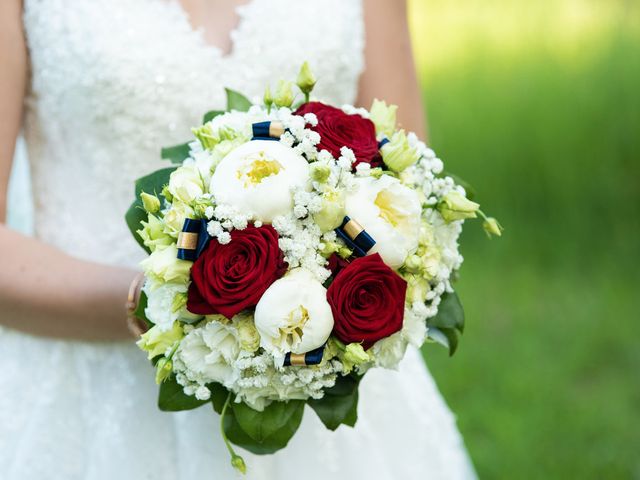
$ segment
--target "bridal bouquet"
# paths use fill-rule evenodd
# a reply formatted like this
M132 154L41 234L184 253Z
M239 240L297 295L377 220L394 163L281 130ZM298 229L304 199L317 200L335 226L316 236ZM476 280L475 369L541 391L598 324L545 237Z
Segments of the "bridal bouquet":
M330 430L357 423L358 383L371 367L397 368L409 343L419 348L427 339L443 344L453 353L464 324L463 310L451 283L462 262L457 243L465 219L482 216L486 232L500 236L501 228L495 219L486 217L469 197L471 193L443 171L443 163L415 134L396 128L396 107L375 100L370 110L345 105L337 107L308 99L316 81L305 63L296 81L304 100L296 102L293 82L281 81L272 95L268 88L262 101L254 104L237 92L227 90L228 110L209 112L201 125L193 129L194 141L162 150L163 157L175 163L136 181L136 200L125 217L134 235L149 255L141 264L147 277L136 315L150 327L137 343L156 367L156 381L160 384L159 407L167 411L187 410L209 403L221 416L221 434L229 449L233 465L243 472L247 468L232 443L257 454L270 454L286 446L300 424L307 403Z

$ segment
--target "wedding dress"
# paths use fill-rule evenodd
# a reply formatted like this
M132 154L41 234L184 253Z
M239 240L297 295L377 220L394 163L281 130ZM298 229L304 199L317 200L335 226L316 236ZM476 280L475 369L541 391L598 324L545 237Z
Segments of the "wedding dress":
M34 236L84 259L134 267L144 256L128 232L122 216L133 198L133 179L165 165L159 158L159 147L185 141L205 110L224 107L224 86L258 97L265 85L281 78L294 78L298 66L307 59L318 74L317 96L337 104L355 101L358 76L363 68L363 25L361 0L257 0L238 8L239 24L231 34L233 49L228 56L205 42L202 32L193 30L178 0L24 0L24 21L32 69L24 130L33 181ZM164 413L157 409L153 368L133 343L89 343L43 339L4 329L0 333L0 479L7 480L139 480L236 479L218 432L219 417L207 406L190 412ZM409 351L398 372L375 369L362 381L358 425L328 432L310 409L306 413L301 428L285 450L271 456L256 456L243 452L249 466L248 479L325 478L414 479L467 479L475 476L454 421L416 350Z

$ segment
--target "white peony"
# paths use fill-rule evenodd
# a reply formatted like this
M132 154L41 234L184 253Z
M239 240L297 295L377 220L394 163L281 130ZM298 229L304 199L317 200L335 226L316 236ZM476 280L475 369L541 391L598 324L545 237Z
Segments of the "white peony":
M297 188L306 188L309 180L309 166L306 160L292 149L276 141L255 140L246 143L232 151L219 163L211 179L210 190L218 204L228 205L236 209L239 213L250 215L256 220L269 223L277 216L289 214L294 208L292 191Z
M256 307L255 314L255 324L261 336L261 346L268 352L284 353L291 352L298 354L306 353L323 345L327 340L333 328L334 323L331 308L326 299L326 289L307 269L299 268L293 270L286 276L273 283L265 292Z
M211 321L201 328L197 328L188 333L182 341L176 353L178 359L184 366L185 374L191 379L200 383L218 382L227 387L231 386L235 380L236 372L232 365L238 357L240 350L240 345L238 341L236 328L229 324L225 324L215 321Z
M378 179L368 177L355 179L356 190L347 195L345 205L346 215L357 222L372 236L376 243L369 253L379 253L385 262L394 269L401 267L408 255L412 254L417 249L420 230L421 206L418 195L395 178L388 175L384 175Z

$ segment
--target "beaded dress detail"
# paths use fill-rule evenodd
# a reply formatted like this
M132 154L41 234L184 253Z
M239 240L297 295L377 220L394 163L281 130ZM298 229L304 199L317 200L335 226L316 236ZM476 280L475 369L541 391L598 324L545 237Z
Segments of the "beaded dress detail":
M338 105L355 101L358 78L363 69L363 21L361 0L254 0L238 8L239 22L231 34L232 51L227 55L205 42L203 32L194 30L177 0L24 0L24 22L31 63L31 78L24 129L33 186L34 236L82 258L109 264L135 266L145 255L127 231L123 216L133 197L133 180L167 164L159 159L159 147L183 142L206 110L224 107L224 86L257 97L267 83L274 86L279 78L294 78L299 64L308 59L319 80L315 95ZM42 339L5 329L0 331L3 373L0 377L0 478L7 480L176 480L237 478L218 432L219 417L208 407L181 413L162 413L156 406L157 388L152 367L133 343L89 343ZM274 455L260 457L243 452L249 468L248 479L304 478L310 480L331 478L410 479L463 479L475 477L454 420L416 350L408 353L398 372L375 369L362 381L358 425L353 429L343 426L335 432L328 431L308 408L299 431L286 449Z

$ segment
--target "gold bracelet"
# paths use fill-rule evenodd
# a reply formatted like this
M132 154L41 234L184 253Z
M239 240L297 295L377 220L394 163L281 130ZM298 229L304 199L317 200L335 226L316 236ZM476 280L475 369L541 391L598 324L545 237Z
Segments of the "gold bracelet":
M139 337L148 330L146 323L141 319L137 317L135 313L138 307L141 293L145 278L143 273L141 272L135 276L130 285L128 293L126 305L127 315L127 326L131 333L137 338Z

